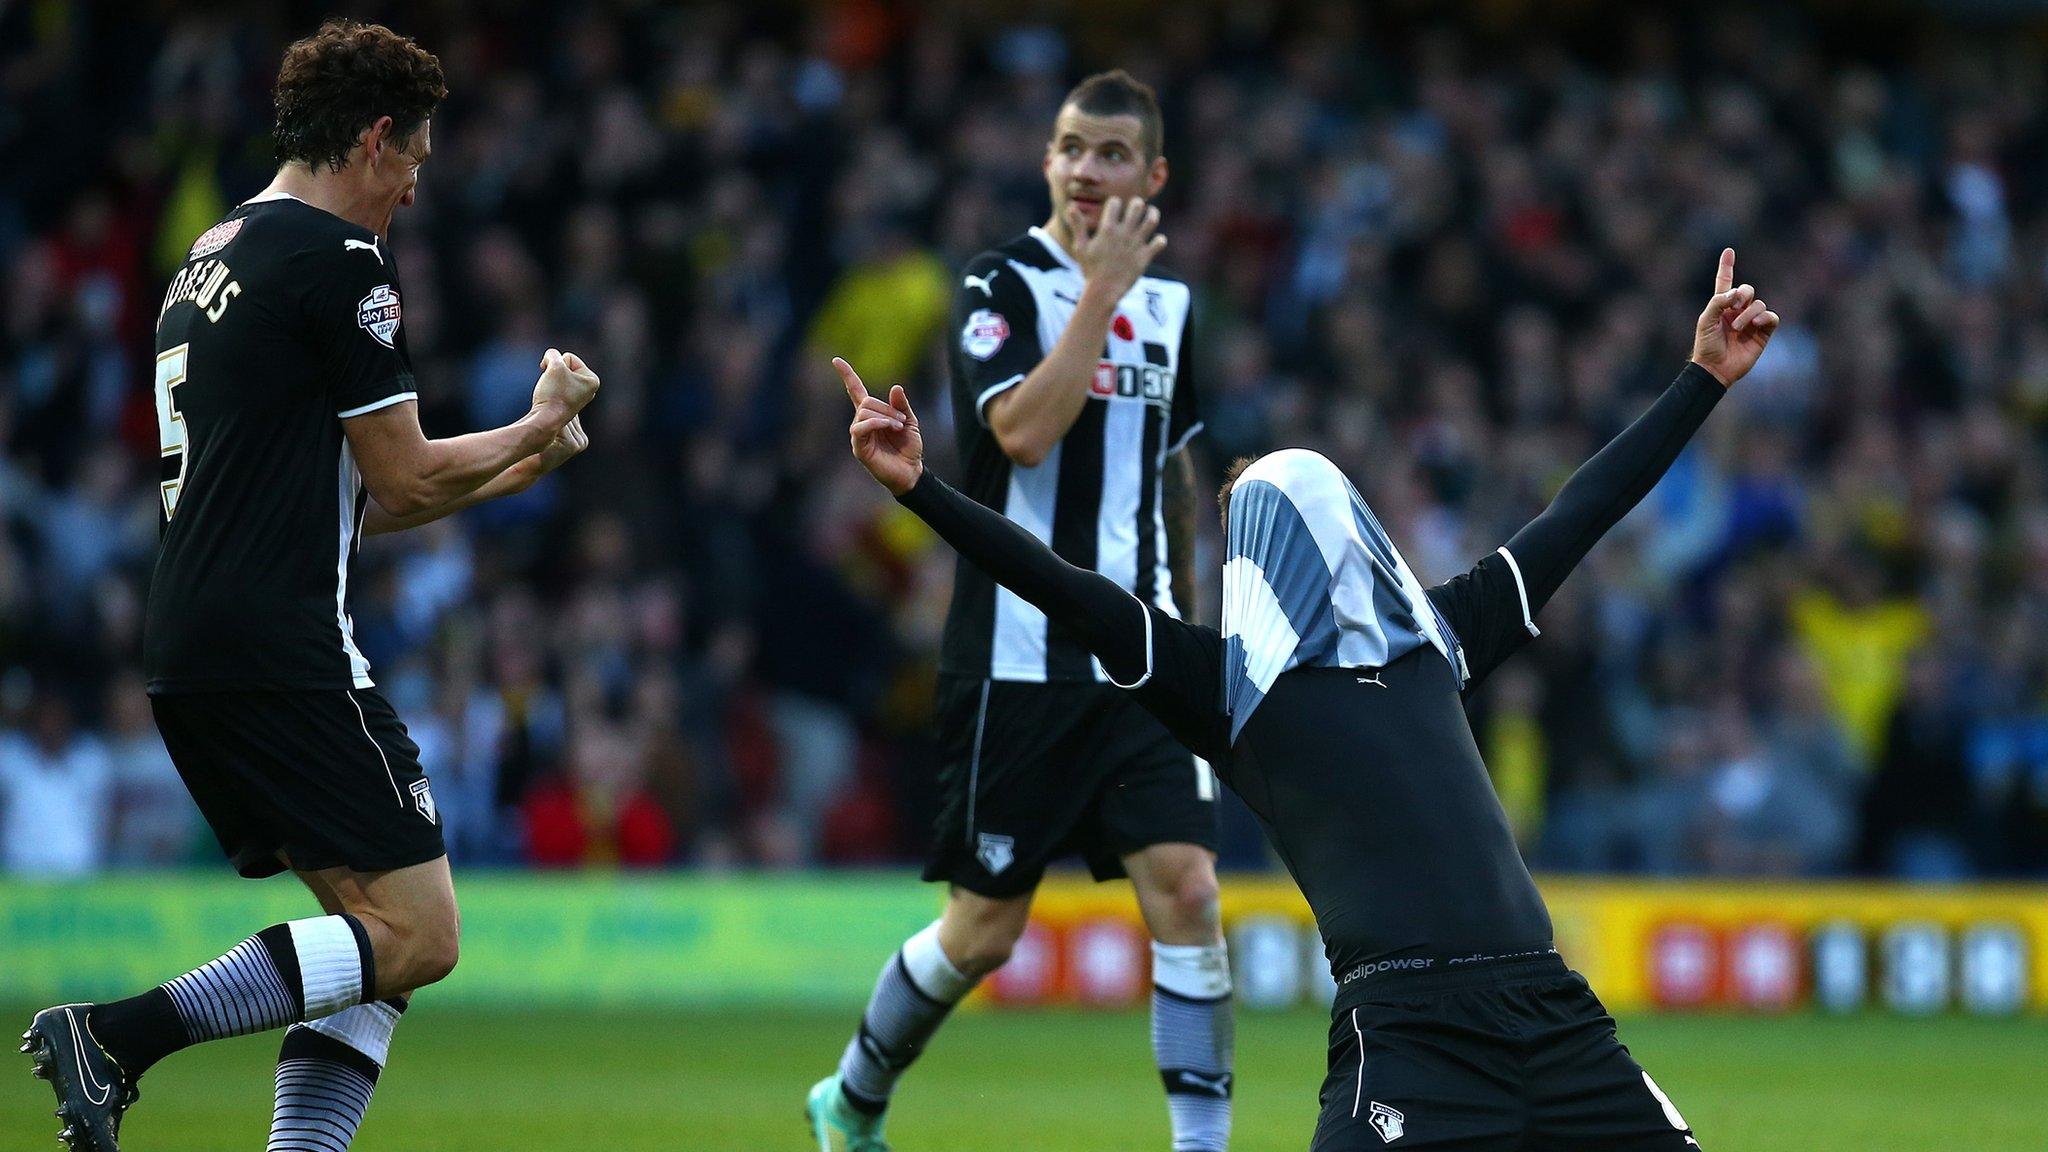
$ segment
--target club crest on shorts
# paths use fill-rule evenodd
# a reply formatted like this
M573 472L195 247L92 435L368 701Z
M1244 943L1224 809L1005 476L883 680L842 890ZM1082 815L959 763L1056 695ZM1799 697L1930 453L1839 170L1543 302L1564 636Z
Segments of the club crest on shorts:
M419 813L431 823L438 824L436 805L431 793L429 779L424 778L411 782L409 789L414 799L415 806Z
M377 286L358 303L358 325L386 348L393 347L396 332L400 325L401 314L399 295L388 283Z
M1014 837L982 833L978 837L977 858L991 875L1001 874L1014 860Z
M1402 1137L1405 1133L1403 1113L1374 1100L1370 1105L1369 1121L1376 1130L1384 1142L1390 1144Z

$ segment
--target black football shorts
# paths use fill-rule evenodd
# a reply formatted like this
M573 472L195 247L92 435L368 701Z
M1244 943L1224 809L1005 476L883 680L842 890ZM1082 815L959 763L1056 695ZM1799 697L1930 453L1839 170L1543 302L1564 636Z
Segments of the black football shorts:
M1384 1148L1466 1152L1688 1152L1700 1147L1679 1112L1617 1037L1613 1020L1583 979L1553 954L1539 959L1484 963L1463 970L1438 961L1429 971L1386 973L1342 989L1333 1012L1327 1075L1320 1094L1321 1111L1311 1152L1378 1152Z
M1159 843L1190 843L1214 850L1218 836L1214 776L1122 690L1096 683L1022 683L942 674L935 699L941 805L923 878L947 881L984 896L1001 899L1034 890L1051 860L1081 854L1097 881L1124 877L1121 857Z
M150 697L158 728L184 782L236 869L247 878L270 876L285 869L314 870L340 866L367 873L424 863L446 854L438 815L417 747L391 707L373 687L344 690L168 693Z

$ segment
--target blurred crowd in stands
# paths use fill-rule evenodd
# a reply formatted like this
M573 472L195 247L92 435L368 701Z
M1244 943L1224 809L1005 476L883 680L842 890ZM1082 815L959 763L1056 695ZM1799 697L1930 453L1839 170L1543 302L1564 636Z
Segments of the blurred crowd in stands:
M441 55L450 87L418 198L391 235L430 433L496 425L523 413L544 347L576 349L604 375L587 454L528 494L364 548L355 633L421 748L460 864L778 866L915 859L930 817L929 691L953 559L846 459L844 404L825 357L911 387L941 469L951 468L942 348L957 267L1046 214L1039 160L1060 94L1086 71L1118 65L1159 86L1167 117L1166 264L1196 284L1203 469L1279 445L1320 447L1356 478L1426 581L1450 576L1493 548L1675 374L1722 245L1786 320L1764 359L1669 476L1547 609L1543 637L1474 699L1475 731L1532 862L1559 870L1960 877L2048 874L2048 64L2042 24L1944 25L1934 8L1779 5L1652 15L1630 6L1380 5L1100 5L449 3L358 4ZM0 11L0 868L36 873L218 858L154 733L135 662L156 529L151 330L164 283L195 237L270 178L268 86L283 46L327 11L307 4L115 5L33 0ZM1233 808L1225 863L1263 865L1255 829Z

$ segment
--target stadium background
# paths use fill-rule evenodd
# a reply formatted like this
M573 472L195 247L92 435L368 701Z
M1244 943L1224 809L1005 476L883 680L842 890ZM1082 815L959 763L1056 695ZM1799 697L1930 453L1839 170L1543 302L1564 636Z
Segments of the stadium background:
M342 5L392 24L442 56L451 87L417 203L393 227L427 427L444 435L518 415L545 345L579 350L605 375L588 454L527 495L365 547L356 631L431 770L466 902L465 964L411 1016L399 1047L447 1056L445 1072L407 1064L372 1112L366 1147L466 1147L459 1122L522 1102L532 1136L575 1131L614 1097L570 1078L531 1032L604 1036L656 1012L646 1049L595 1070L676 1100L638 1117L650 1148L679 1125L718 1149L795 1136L796 1093L832 1059L877 963L937 905L907 874L929 816L928 690L953 559L850 463L830 354L911 389L950 468L942 354L954 268L1045 213L1038 161L1057 98L1083 72L1116 64L1159 86L1167 115L1166 262L1196 285L1203 468L1283 443L1321 447L1356 477L1425 580L1460 570L1533 512L1569 469L1669 379L1720 245L1787 319L1769 352L1669 477L1547 610L1544 637L1474 701L1475 730L1572 956L1621 1009L1719 1012L1631 1017L1639 1048L1714 1147L1930 1147L1967 1110L1986 1149L2048 1145L2048 1104L2012 1072L2048 1062L2040 1020L1973 1020L2048 1008L2048 233L2048 17L2030 3L1808 3L1668 11L1599 3L1194 5L1163 21L1147 4L534 4ZM267 87L283 45L329 11L314 4L108 4L0 3L0 1004L104 994L165 976L304 901L286 885L230 882L159 746L133 669L155 522L150 310L190 240L269 179ZM1006 1065L964 1038L912 1077L898 1134L907 1146L978 1147L977 1137L1066 1115L1016 1083L1111 1101L1037 1148L1158 1145L1164 1119L1143 1079L1141 1022L1063 1010L970 1014L957 1030L1016 1044ZM1246 1016L1241 1148L1300 1147L1320 1031L1311 1006L1321 992L1296 901L1233 803L1223 863ZM984 999L1123 1005L1141 974L1126 894L1056 881L1029 948ZM247 1044L168 1068L133 1130L202 1148L216 1121L175 1090L239 1065L253 1094L219 1113L257 1133L268 1051ZM494 1101L449 1102L486 1051L508 1079ZM21 1085L0 1092L0 1133L30 1124Z

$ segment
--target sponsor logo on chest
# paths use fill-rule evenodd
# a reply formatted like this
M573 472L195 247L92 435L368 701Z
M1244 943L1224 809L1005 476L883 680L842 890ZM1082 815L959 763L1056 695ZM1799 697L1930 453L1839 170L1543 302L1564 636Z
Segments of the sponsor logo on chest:
M1168 330L1164 304L1158 289L1146 287L1126 295L1113 318L1105 346L1091 382L1090 399L1114 400L1135 400L1169 409L1173 400L1176 377L1172 348L1179 334Z
M1090 391L1091 398L1104 400L1133 399L1169 408L1174 394L1175 371L1166 365L1153 363L1135 364L1103 359L1097 363Z

